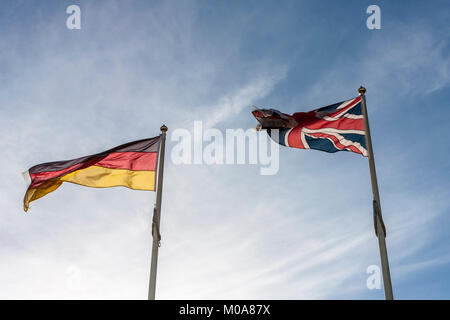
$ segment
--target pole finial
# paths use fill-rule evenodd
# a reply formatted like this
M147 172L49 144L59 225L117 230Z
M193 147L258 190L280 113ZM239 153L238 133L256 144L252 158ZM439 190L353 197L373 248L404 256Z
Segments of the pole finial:
M163 124L160 128L160 131L163 132L167 132L168 131L168 127L167 126Z
M362 86L360 86L359 90L358 88L358 93L361 95L365 94L366 90L366 88Z

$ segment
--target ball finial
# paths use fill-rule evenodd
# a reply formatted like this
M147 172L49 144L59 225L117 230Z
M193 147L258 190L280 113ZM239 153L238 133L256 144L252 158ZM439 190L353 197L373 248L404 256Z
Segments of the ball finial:
M366 90L367 89L361 86L360 87L358 90L358 93L361 95L365 94Z
M160 128L161 132L167 132L168 131L168 127L167 126L163 124Z

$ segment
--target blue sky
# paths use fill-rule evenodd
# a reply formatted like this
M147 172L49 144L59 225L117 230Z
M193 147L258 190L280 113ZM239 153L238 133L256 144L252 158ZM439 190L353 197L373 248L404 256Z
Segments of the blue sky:
M367 87L367 99L384 217L388 232L387 243L395 298L404 299L450 299L450 236L448 121L449 110L449 4L445 1L200 1L1 1L0 8L0 138L1 156L0 213L0 298L75 299L146 299L150 256L150 221L155 194L122 188L94 189L68 184L32 204L29 214L23 214L22 201L26 186L20 173L35 164L92 154L129 141L157 135L163 122L169 127L161 227L163 237L158 270L157 299L384 299L383 290L366 289L367 266L379 264L378 246L373 227L370 181L367 160L349 152L332 153L280 148L280 170L276 176L261 176L256 165L174 165L170 160L170 132L178 128L192 129L194 120L211 121L217 129L254 127L255 121L250 113L252 105L273 107L287 113L310 110L356 96L359 85ZM67 30L65 9L73 3L81 7L81 30ZM373 3L381 8L381 30L368 30L366 8ZM75 275L79 285L70 287Z

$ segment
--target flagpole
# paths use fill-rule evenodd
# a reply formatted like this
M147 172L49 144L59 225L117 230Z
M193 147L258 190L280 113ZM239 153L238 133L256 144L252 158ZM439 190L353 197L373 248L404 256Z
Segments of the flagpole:
M382 268L385 297L386 300L393 300L393 294L390 273L387 251L385 239L386 235L386 231L382 217L379 193L372 144L368 117L366 105L366 100L365 95L366 89L362 86L357 90L361 97L363 117L364 117L364 122L366 142L368 153L368 157L370 172L373 197L374 220L375 228L375 232L377 236L379 245L380 255Z
M166 133L168 129L164 124L160 129L161 133L160 138L161 136L159 155L158 177L156 193L156 201L154 209L152 225L152 232L153 240L151 262L150 279L149 283L148 300L155 300L157 265L158 251L160 244L161 239L159 230L160 230L161 201L162 199L163 175L164 165L165 145Z

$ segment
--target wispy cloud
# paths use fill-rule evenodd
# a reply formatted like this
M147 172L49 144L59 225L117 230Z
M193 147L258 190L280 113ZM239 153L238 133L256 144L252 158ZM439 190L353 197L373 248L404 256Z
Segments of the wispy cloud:
M238 89L234 92L221 97L217 104L208 107L213 111L212 115L208 116L208 119L205 124L205 127L213 127L220 122L228 120L231 117L236 116L241 113L244 109L249 108L254 101L263 98L271 92L276 84L286 76L286 69L277 70L268 75L261 75L256 77L250 84Z

